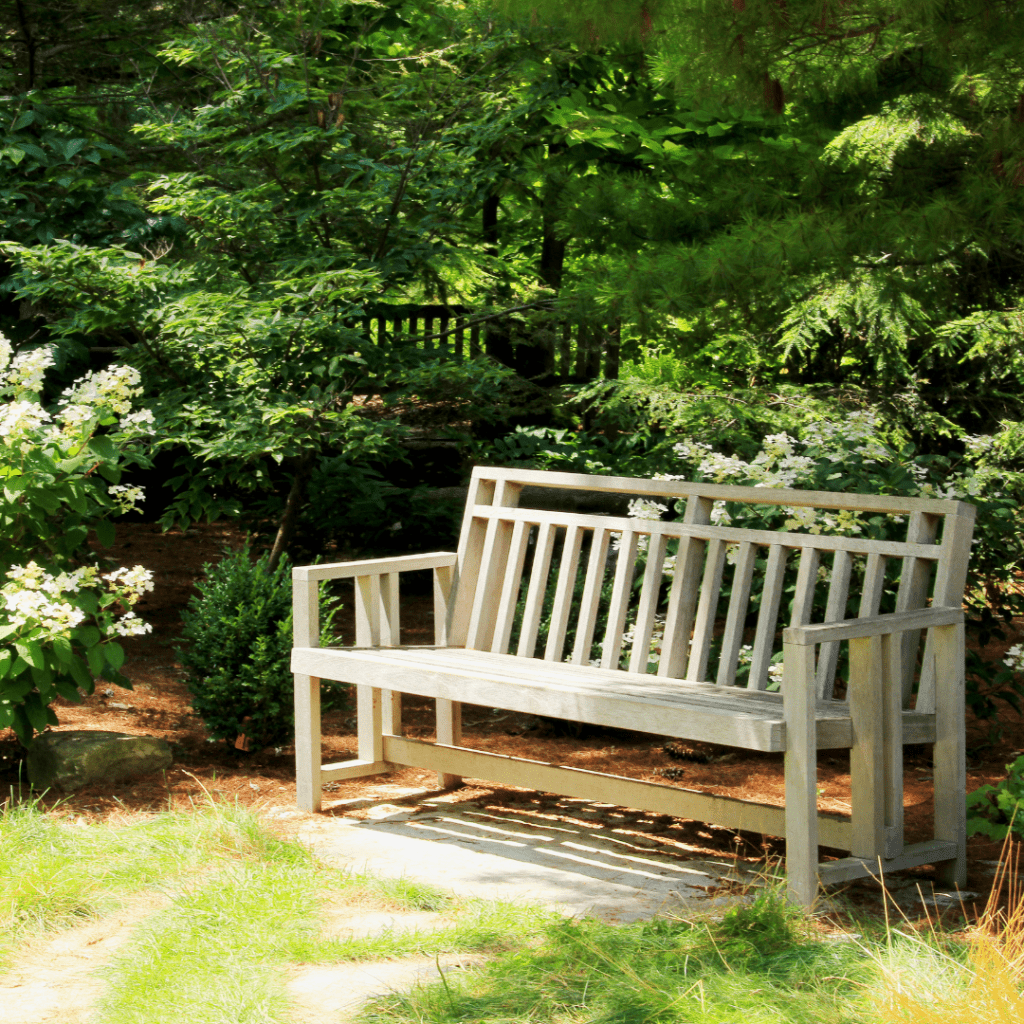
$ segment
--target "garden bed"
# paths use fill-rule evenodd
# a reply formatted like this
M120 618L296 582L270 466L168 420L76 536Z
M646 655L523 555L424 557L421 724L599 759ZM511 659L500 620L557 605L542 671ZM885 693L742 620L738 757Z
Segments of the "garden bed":
M167 772L135 781L89 786L64 799L74 811L87 816L178 807L204 799L206 792L244 804L295 807L293 749L287 746L248 753L209 740L201 722L191 711L188 692L173 647L180 630L180 615L206 562L217 560L226 548L241 546L242 536L235 528L217 523L164 533L154 524L119 524L116 547L102 553L118 565L142 564L154 572L156 587L137 605L140 616L153 624L152 634L125 639L125 673L135 684L132 691L104 683L79 706L59 698L55 706L62 729L102 729L161 737L173 744L175 763ZM465 705L464 712L466 746L689 787L729 796L783 804L782 755L762 754L698 744L680 744L619 730L588 727L577 736L527 715ZM729 855L754 860L782 852L782 842L694 822L666 822L662 838L700 855ZM974 745L968 761L968 790L1004 777L1006 764L1024 747L1024 725L1008 708L1001 741L984 747L985 725L969 721L969 734ZM910 843L929 838L933 792L928 748L908 748L905 769L907 839ZM325 812L357 814L339 803L384 787L392 792L431 790L436 784L433 773L408 768L392 775L327 785ZM848 811L849 762L846 751L822 751L818 760L823 809L840 812ZM352 710L328 712L324 717L325 761L354 755L356 740ZM413 592L403 600L403 640L428 644L432 637L431 596ZM968 888L984 893L991 879L991 862L998 858L1000 845L977 838L971 840ZM402 710L409 736L433 739L432 701L406 697ZM20 749L10 733L0 734L0 779L5 787L18 785ZM517 797L513 792L482 785L453 790L448 799L506 802Z

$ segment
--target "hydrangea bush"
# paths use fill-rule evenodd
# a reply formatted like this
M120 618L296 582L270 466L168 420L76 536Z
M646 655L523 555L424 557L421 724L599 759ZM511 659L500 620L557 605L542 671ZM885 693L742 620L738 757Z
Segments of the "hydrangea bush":
M133 509L143 497L141 489L119 484L123 465L147 463L143 441L153 416L145 410L132 412L133 401L141 392L138 371L124 365L89 373L65 390L51 410L41 400L46 371L54 363L48 346L13 355L9 342L0 334L0 481L3 487L0 532L0 677L0 728L12 727L22 744L58 720L50 704L59 695L76 702L91 691L98 676L130 688L120 671L125 655L116 638L147 632L150 628L133 610L142 595L153 588L151 572L139 566L102 573L86 544L91 529L105 546L113 541L113 528L107 517Z

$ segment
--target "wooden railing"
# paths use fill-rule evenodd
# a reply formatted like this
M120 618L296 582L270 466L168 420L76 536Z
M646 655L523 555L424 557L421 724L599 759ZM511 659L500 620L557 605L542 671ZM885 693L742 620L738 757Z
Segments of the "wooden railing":
M374 344L407 342L419 348L439 353L460 361L474 358L488 352L488 331L494 331L497 325L493 318L484 318L465 305L381 305L370 309L360 322L366 337ZM549 350L550 373L558 381L583 381L618 376L620 327L617 323L609 327L593 324L562 322L541 329L548 337L542 342Z

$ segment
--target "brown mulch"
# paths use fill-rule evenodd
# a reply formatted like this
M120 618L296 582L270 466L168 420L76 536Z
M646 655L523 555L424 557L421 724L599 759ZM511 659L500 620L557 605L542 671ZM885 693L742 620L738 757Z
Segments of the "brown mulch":
M230 525L216 524L165 533L152 523L119 524L116 545L101 553L115 565L143 565L154 572L156 588L138 605L137 612L155 626L152 634L124 640L127 658L124 671L135 687L130 691L103 682L80 706L60 699L55 706L61 729L100 729L162 737L172 744L176 762L167 772L128 782L92 785L59 800L65 811L89 818L186 806L214 797L257 806L295 807L293 748L289 747L247 753L210 739L189 705L189 695L174 648L180 629L180 615L206 562L216 561L227 549L242 546L242 534ZM702 744L682 743L621 730L587 727L581 735L567 736L531 716L464 705L465 744L481 749L782 805L784 792L781 755L754 753ZM742 835L703 823L678 821L667 825L666 835L698 855L731 855L753 860L784 853L784 842L755 835ZM1024 724L1007 709L1002 740L985 746L985 724L968 723L973 752L968 761L968 790L1003 778L1006 764L1024 749ZM908 843L930 838L932 802L930 751L923 747L908 749L905 767L905 808ZM824 811L849 812L849 759L846 751L821 751L818 776ZM388 776L330 784L325 807L363 794L385 781L390 789L429 790L435 785L435 774L407 768ZM353 711L337 711L324 715L324 761L341 760L356 753ZM430 593L412 593L402 599L403 641L428 644L433 637ZM983 893L991 883L991 863L1000 855L1000 844L971 839L968 887ZM27 795L17 742L10 732L0 734L0 787ZM432 701L406 696L402 708L408 736L433 739ZM477 799L497 804L524 798L513 790L474 784L445 796L452 801ZM48 794L43 803L59 802Z

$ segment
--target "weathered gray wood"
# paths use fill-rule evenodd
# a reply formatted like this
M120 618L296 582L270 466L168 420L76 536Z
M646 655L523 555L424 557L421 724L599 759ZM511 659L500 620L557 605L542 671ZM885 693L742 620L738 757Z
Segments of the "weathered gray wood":
M786 835L791 896L805 905L814 900L817 876L830 881L870 873L878 857L885 871L935 861L944 879L962 883L964 856L963 658L962 603L974 510L958 502L723 487L675 481L629 481L534 471L475 469L458 552L295 569L296 744L300 802L318 807L322 781L382 772L395 762L431 767L449 786L468 774L599 798ZM646 783L507 759L461 748L459 706L461 701L740 747L786 751L786 808L758 808ZM909 542L747 530L709 524L714 499L910 514ZM684 523L516 508L526 484L650 497L687 497ZM902 841L902 745L935 740L936 841L904 849ZM319 766L319 678L336 679L356 685L360 714L358 758ZM397 573L414 567L435 569L436 648L399 648ZM356 576L357 648L317 648L316 581ZM852 746L852 821L832 822L816 810L815 750ZM770 552L749 689L718 685L733 681L758 546ZM787 552L801 548L790 625L785 631L785 695L760 691L771 658ZM609 532L622 532L602 668L587 665L596 615ZM676 537L680 547L670 594L665 645L657 678L646 674L665 545ZM436 698L439 747L401 738L398 690ZM716 685L704 681L721 580L725 547L739 545ZM561 661L584 531L595 531L572 665ZM651 548L635 619L630 671L619 671L619 645L630 607L636 548L642 537ZM532 660L557 531L565 536L545 661ZM519 657L507 655L529 535L536 525L537 542L520 633ZM822 551L834 553L825 624L809 624L819 560ZM885 558L903 559L898 613L879 616ZM853 640L849 707L831 698L839 642ZM903 706L903 687L923 629L929 630L915 712ZM858 619L845 620L853 554L868 556ZM833 865L816 865L819 839L859 855ZM932 608L924 606L933 562L937 565ZM944 517L941 546L932 543L939 517Z
M597 528L592 532L591 543L574 644L571 660L573 664L584 665L589 663L598 615L606 567L607 555L611 536L608 530Z
M785 784L787 886L789 898L800 906L811 907L817 895L818 844L816 708L814 649L809 646L786 645L784 652L783 700L786 723Z
M828 623L840 622L845 618L852 573L852 558L847 551L836 551L833 560L830 585L824 621ZM840 649L840 642L836 641L821 644L816 673L816 684L818 697L822 699L832 698ZM876 607L872 614L877 614Z
M898 541L887 541L856 537L794 533L674 521L646 520L581 513L554 512L530 508L501 509L479 504L472 509L474 517L484 520L500 519L512 522L522 519L532 524L548 522L588 529L599 527L615 531L631 529L642 535L664 535L700 541L719 539L732 544L748 541L764 546L780 545L786 549L811 548L828 551L843 550L862 555L876 553L891 557L911 557L933 561L939 561L941 551L938 545L916 545ZM700 507L694 499L687 507ZM702 499L711 507L712 499Z
M529 534L529 527L520 520L513 527L504 579L501 585L501 594L496 614L491 650L498 653L507 653L521 588Z
M647 554L647 559L633 632L633 645L630 655L629 672L646 673L650 662L651 644L662 579L667 543L667 538L662 535L650 538Z
M933 563L929 560L915 558L904 558L897 597L896 612L902 612L922 607L926 604ZM905 706L910 704L920 639L920 630L910 630L902 634L900 644L893 646L894 668L901 683L902 700ZM940 524L939 516L918 511L911 514L908 522L907 541L914 544L933 544Z
M533 483L547 487L560 487L603 492L609 491L637 496L675 498L692 495L709 499L745 503L900 514L922 511L932 514L966 514L960 511L971 507L959 501L836 492L828 492L696 483L684 481L627 478L546 471L489 467L477 467L473 476L492 480L511 479L523 484Z
M324 563L315 565L294 567L292 571L292 580L304 582L377 575L382 573L401 572L455 565L458 555L453 552L435 552L430 554L418 555L398 556L340 563Z
M784 642L801 645L903 632L907 630L957 624L963 621L963 611L959 608L930 607L901 613L889 613L867 618L857 618L834 624L816 624L800 627L790 627L784 630Z
M606 634L602 650L601 667L606 669L618 667L636 559L639 538L635 532L628 530L622 533L617 554L616 569L608 613Z
M785 808L738 799L712 795L689 789L460 747L439 748L433 744L408 738L385 737L385 753L391 762L431 770L440 766L470 777L485 778L500 784L527 786L539 790L645 810L649 812L716 822L728 828L778 836L785 833ZM842 851L849 848L849 821L838 816L822 814L817 821L822 843Z
M730 686L735 685L739 654L742 645L744 624L748 607L757 550L752 542L744 542L739 545L732 582L731 594L722 643L722 648L717 676L717 685Z
M583 532L577 525L572 525L567 528L562 551L544 659L548 661L561 661L570 612L583 536Z
M928 864L939 865L948 860L956 848L956 844L932 840L907 846L899 856L880 862L876 859L850 857L819 865L819 876L822 885L832 885L862 877L880 878L893 872Z
M514 524L502 520L492 519L488 525L466 641L466 647L485 650L491 648L500 597L506 577L506 567Z
M695 681L704 681L706 675L726 556L726 544L720 540L712 540L708 546L705 569L696 615L685 679Z
M535 651L556 534L556 529L552 523L544 523L539 527L521 628L517 653L519 657L533 657Z
M693 622L698 596L697 592L702 573L706 544L699 539L680 536L666 616L665 631L658 671L659 677L680 678L686 666ZM709 522L713 504L711 500L688 495L684 517L684 526L702 526ZM652 527L660 524L651 522Z
M775 543L769 549L769 556L762 591L748 684L752 688L762 690L766 688L784 583L785 568L788 550Z
M963 887L966 883L966 764L964 718L965 712L965 644L964 627L962 623L933 629L935 657L935 706L936 738L934 746L935 840L955 844L955 853L937 865L938 876L945 884Z
M849 706L853 730L853 746L850 753L851 767L851 790L852 856L870 860L886 856L885 845L886 808L885 804L884 727L883 688L887 679L891 680L891 666L883 664L882 636L872 636L850 640Z

